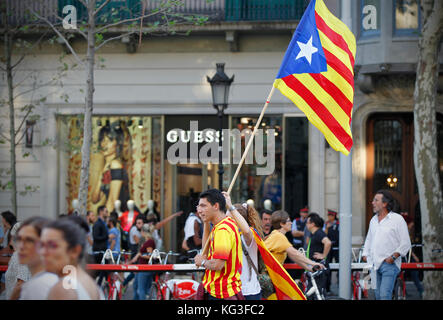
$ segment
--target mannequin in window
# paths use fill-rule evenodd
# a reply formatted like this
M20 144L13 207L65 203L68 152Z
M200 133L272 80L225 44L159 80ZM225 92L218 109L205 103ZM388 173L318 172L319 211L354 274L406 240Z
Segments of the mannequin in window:
M114 206L114 210L112 210L118 214L118 218L120 218L122 216L123 212L121 210L121 201L117 199L116 201L115 199Z
M72 202L73 212L72 210L72 215L78 215L80 214L79 205L79 200L77 199L73 199Z
M265 210L269 210L272 211L272 201L270 199L266 199L265 201L264 199L264 208Z
M248 205L254 208L255 208L255 203L253 199L249 199L246 201L247 205Z
M135 202L132 200L128 200L127 204L128 210L128 211L123 212L120 218L121 224L122 229L126 232L129 232L130 229L133 224L139 213L139 212L135 210Z

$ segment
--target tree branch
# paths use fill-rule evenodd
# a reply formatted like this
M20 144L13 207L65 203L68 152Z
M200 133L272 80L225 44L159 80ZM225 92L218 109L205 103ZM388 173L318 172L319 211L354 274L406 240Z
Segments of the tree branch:
M99 45L95 48L95 51L97 51L106 44L112 41L120 39L126 36L128 36L137 32L137 30L134 30L127 33L122 34L118 36L112 37L105 40Z
M73 55L81 65L85 66L85 64L80 58L67 40L47 18L42 17L38 14L31 8L28 7L31 12L38 18L41 20L45 21L54 31L64 42L69 49Z
M98 29L97 28L97 33L100 33L107 29L129 22L135 22L140 20L146 18L153 16L166 11L166 9L163 9L156 12L140 16L141 17L127 19L114 23L107 25Z
M4 139L9 142L11 142L10 138L9 138L6 136L1 132L0 131L0 136Z
M104 1L102 5L94 11L93 15L95 16L107 5L110 1L111 0L107 0L105 1Z

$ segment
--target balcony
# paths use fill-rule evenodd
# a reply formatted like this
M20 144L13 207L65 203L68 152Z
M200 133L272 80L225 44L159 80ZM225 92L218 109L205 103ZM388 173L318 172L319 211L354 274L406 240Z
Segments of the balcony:
M179 14L205 16L209 23L232 22L271 22L298 21L301 17L309 2L308 0L183 0L172 2L177 3L168 9L168 14L173 16ZM77 22L86 21L86 9L79 0L5 0L10 25L26 24L31 19L28 10L29 6L53 23L61 23L60 17L64 17L63 8L68 5L74 6L77 10ZM154 13L165 7L166 0L111 0L100 12L97 17L96 24L106 24L116 20L136 18L144 14ZM159 15L142 20L147 24L159 19ZM106 0L97 0L98 7Z

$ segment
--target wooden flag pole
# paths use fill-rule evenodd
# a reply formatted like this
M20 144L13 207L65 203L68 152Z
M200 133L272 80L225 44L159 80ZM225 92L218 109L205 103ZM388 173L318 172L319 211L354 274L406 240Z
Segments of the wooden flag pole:
M269 104L275 89L274 85L270 92L266 101L259 117L253 131L252 136L249 140L242 157L240 162L233 177L227 192L230 196L230 194L235 183L237 177L244 162L246 157L255 137L257 131L261 123L262 119Z
M266 101L259 117L253 131L252 136L249 140L236 171L228 189L227 193L230 194L237 177L238 177L240 170L244 162L249 150L252 144L257 131L260 125L275 89L274 85L270 92ZM205 243L204 247L202 251L202 255L203 257L207 257L209 246L210 238L209 236L207 240Z

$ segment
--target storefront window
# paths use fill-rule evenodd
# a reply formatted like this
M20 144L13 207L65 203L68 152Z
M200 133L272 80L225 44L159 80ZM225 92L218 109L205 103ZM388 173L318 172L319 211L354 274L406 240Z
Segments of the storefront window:
M255 142L251 151L251 156L242 167L234 185L231 195L234 202L245 202L248 200L253 200L256 209L260 211L264 208L264 200L269 199L272 203L272 210L282 209L282 121L281 116L269 116L263 118L261 125L261 133L263 142L262 146L258 146ZM237 129L244 134L241 135L241 153L244 152L247 142L247 136L253 131L257 118L243 117L232 117L232 128ZM231 167L231 176L232 178L238 165L233 158L233 163ZM234 157L238 149L237 143L233 142L231 152ZM271 172L263 174L258 174L261 168L263 172L266 167L272 169ZM259 157L261 153L265 161Z
M395 34L417 34L419 28L420 22L420 8L418 0L395 0L394 4L395 6Z
M380 35L380 21L381 23L380 14L381 10L380 5L380 0L361 0L361 36L363 37L372 36L376 36Z
M87 209L96 212L99 206L105 205L109 212L113 212L116 199L121 201L121 211L127 211L127 200L134 200L137 210L142 213L147 212L148 208L148 200L155 200L157 204L157 211L160 200L160 175L161 144L159 128L160 122L158 118L139 116L101 116L92 118L92 141L90 153L89 187ZM83 121L79 121L79 117L75 116L68 119L68 142L70 146L69 150L68 179L68 212L72 210L71 203L73 199L78 198L78 191L80 180L81 154L80 150L83 142Z

